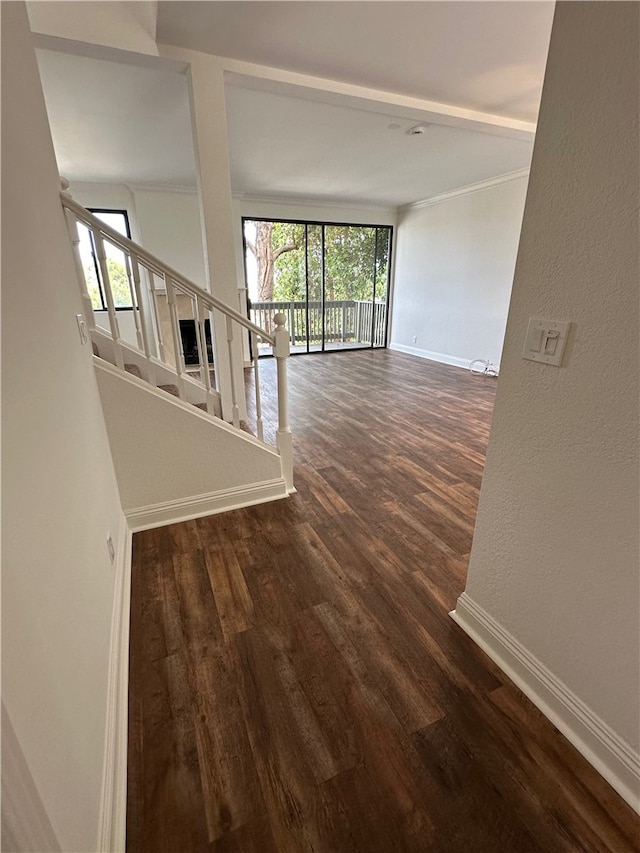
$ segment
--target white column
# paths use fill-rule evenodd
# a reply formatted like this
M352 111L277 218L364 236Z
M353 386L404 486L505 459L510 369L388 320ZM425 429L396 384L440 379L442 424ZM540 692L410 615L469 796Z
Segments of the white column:
M189 86L192 127L198 191L200 205L207 286L213 294L235 309L237 305L237 277L234 239L233 216L222 61L215 56L173 47L161 46L161 55L189 63L187 78ZM213 326L215 370L225 420L232 421L233 405L231 391L231 366L227 344L226 319L215 312ZM242 341L239 335L234 338L233 353L235 388L244 388ZM246 401L243 394L239 394L240 418L246 419Z

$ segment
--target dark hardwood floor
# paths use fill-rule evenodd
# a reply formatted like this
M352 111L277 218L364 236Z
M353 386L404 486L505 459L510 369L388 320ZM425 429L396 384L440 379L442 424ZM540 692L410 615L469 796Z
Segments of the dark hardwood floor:
M131 635L128 820L127 853L307 853L543 853L640 851L638 818L589 765L447 616L463 591L496 383L456 369L383 350L290 358L291 421L294 432L297 494L289 499L138 534L134 538ZM273 416L273 364L263 362L265 407Z

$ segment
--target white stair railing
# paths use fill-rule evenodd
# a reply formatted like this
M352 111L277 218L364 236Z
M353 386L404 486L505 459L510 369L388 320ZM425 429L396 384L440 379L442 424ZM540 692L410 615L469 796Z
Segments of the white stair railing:
M107 225L74 200L68 191L68 182L62 178L61 199L73 248L86 321L94 339L108 340L113 362L121 369L133 362L148 382L156 386L171 384L177 386L179 398L191 403L205 403L209 414L221 416L220 370L209 359L208 340L218 356L223 342L215 340L214 330L216 315L225 317L226 347L230 368L231 423L240 427L240 413L245 410L244 388L238 388L233 367L235 358L243 359L242 336L249 335L253 346L253 359L248 369L252 370L257 438L264 443L264 431L261 404L258 347L260 341L271 347L277 362L278 425L276 435L276 447L281 457L283 475L288 491L293 490L292 436L288 421L287 380L286 364L290 349L290 340L284 313L277 314L273 319L276 328L273 333L268 332L175 270L139 245ZM109 246L123 254L135 329L134 340L123 340L107 262ZM81 257L78 222L91 234L98 265L108 320L108 329L98 327ZM184 356L180 320L192 322L195 335L194 369L190 372ZM163 331L163 307L170 329L171 353Z

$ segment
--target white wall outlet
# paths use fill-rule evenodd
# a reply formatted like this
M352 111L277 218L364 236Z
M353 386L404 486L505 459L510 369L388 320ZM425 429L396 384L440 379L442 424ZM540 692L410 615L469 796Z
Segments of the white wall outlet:
M555 366L561 365L571 323L567 321L556 321L530 317L527 330L522 356L522 358Z
M115 549L112 537L109 531L107 537L107 544L110 561L113 566L115 559Z
M412 339L413 344L416 344L417 342L417 336L414 335Z

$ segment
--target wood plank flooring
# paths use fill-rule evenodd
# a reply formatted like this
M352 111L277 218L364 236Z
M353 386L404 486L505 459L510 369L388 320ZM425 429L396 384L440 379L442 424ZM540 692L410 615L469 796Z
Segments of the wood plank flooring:
M464 585L496 383L460 370L381 350L290 358L290 390L297 493L289 499L138 534L134 538L131 628L127 853L547 853L640 851L640 823L634 814L553 727L447 616ZM273 362L263 363L264 403L274 429Z

